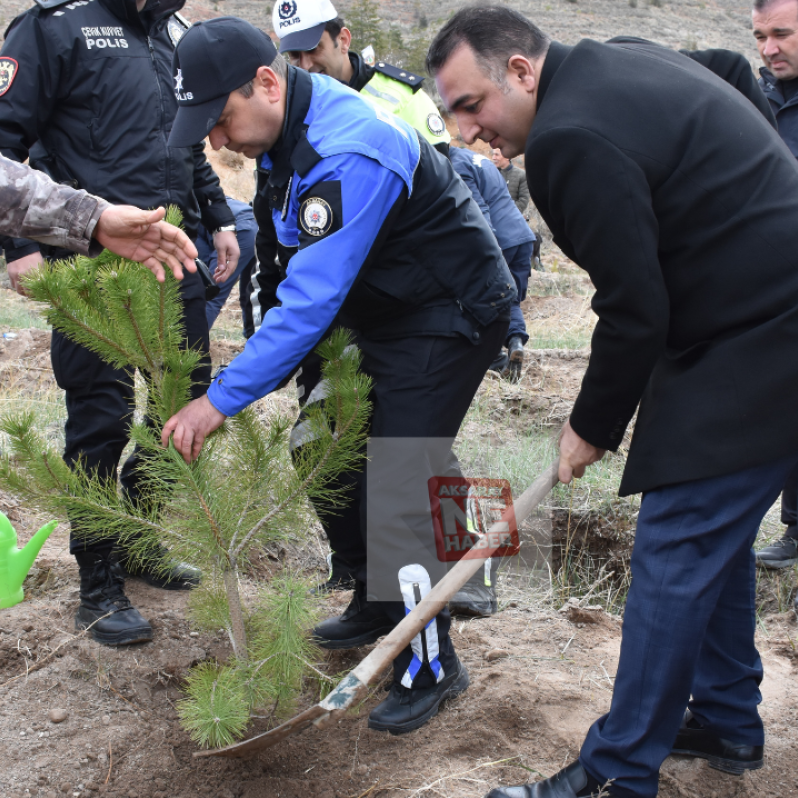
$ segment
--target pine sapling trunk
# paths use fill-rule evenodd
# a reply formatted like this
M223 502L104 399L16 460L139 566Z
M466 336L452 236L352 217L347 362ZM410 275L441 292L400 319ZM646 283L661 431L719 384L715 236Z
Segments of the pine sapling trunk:
M231 559L228 566L223 570L223 578L229 607L231 626L230 630L231 640L235 657L243 662L248 660L247 638L239 590L237 565L235 560Z

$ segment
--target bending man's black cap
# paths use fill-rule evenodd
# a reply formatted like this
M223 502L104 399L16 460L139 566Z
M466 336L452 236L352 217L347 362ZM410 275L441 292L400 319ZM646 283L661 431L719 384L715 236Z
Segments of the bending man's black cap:
M234 17L221 17L195 23L182 37L178 43L173 58L173 71L178 108L168 142L169 147L187 147L202 141L216 124L227 102L230 93L250 81L261 66L269 66L278 52L268 35L244 20Z

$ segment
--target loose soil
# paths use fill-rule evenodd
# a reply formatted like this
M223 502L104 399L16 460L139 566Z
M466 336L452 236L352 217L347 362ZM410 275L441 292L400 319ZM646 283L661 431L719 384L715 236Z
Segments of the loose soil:
M453 640L471 676L471 687L421 730L399 738L368 730L367 713L384 697L384 684L377 687L365 703L327 731L308 730L249 760L194 759L195 747L177 721L181 681L191 666L208 658L226 658L231 653L225 635L193 632L186 620L186 593L161 591L130 579L127 594L154 626L152 643L114 650L74 633L73 617L77 604L77 569L67 550L68 532L64 524L49 538L25 584L26 601L0 613L0 794L4 798L108 795L117 798L186 798L205 795L221 798L307 798L390 798L402 796L457 796L477 798L495 784L514 784L552 774L575 757L591 721L608 710L621 639L621 620L601 610L570 602L559 613L542 592L501 583L502 610L490 619L454 621ZM757 637L765 666L762 712L768 734L765 768L737 779L683 758L666 760L660 782L660 795L669 798L777 797L798 795L798 775L791 763L798 738L798 661L794 613L765 613ZM521 428L531 422L559 425L577 391L587 358L586 351L538 350L530 353L529 366L518 386L487 378L479 395L490 409L481 433L491 435L492 420L511 414ZM605 515L557 510L552 514L552 568L556 571L566 559L583 558L621 574L627 567L632 536L627 519L614 522ZM0 368L6 381L31 397L55 390L48 362L49 332L25 329L0 345ZM571 271L562 281L580 288L575 297L530 296L523 307L531 331L555 313L565 316L585 312L579 275ZM264 579L286 558L311 570L323 562L323 549L313 536L307 549L271 552L255 562L245 581ZM0 505L19 532L21 546L44 521L11 497L0 494ZM322 666L332 676L353 667L369 649L329 655ZM228 362L242 346L237 341L217 340L212 347L215 362ZM327 597L324 609L335 615L346 605L347 593ZM289 387L272 400L289 413L293 402ZM555 278L545 275L532 280L539 290ZM310 692L301 697L298 710L317 700ZM227 324L234 328L238 316L225 308ZM61 709L67 717L55 724L49 714Z

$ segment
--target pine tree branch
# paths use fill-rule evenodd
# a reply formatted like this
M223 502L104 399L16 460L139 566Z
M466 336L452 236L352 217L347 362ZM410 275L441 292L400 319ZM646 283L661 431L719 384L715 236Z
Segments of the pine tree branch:
M231 557L236 560L252 538L257 533L276 516L280 513L301 494L305 492L308 487L316 478L326 464L333 452L338 447L337 443L330 446L307 476L286 498L259 521L253 527L244 537L235 549L231 549ZM355 410L338 437L339 441L343 440L347 431L355 423L361 403L359 393L355 389Z
M129 319L132 328L147 362L151 373L155 372L156 366L152 356L143 338L138 324L132 311L132 304L129 296L124 305L124 307Z
M128 363L135 364L135 355L127 351L116 342L103 335L98 331L93 329L70 312L64 308L63 304L59 298L51 296L50 301L54 309L58 311L61 315L79 327L85 332L90 334L119 353Z
M41 456L43 462L47 471L54 483L54 487L60 490L64 490L62 484L59 478L55 473L52 468L50 464L47 452L43 452Z

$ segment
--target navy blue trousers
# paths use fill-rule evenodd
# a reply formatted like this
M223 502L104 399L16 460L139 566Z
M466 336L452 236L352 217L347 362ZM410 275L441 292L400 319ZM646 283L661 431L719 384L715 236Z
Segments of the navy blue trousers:
M619 798L651 798L657 794L659 767L670 752L687 706L702 724L725 738L747 745L763 745L764 731L758 712L762 666L755 644L755 568L752 548L760 522L781 491L787 477L798 462L798 455L728 475L659 488L643 495L631 564L633 578L625 610L621 651L610 711L591 726L579 757L584 768L601 782L613 778L611 793Z
M511 320L507 335L506 341L515 336L520 337L525 345L529 339L522 311L520 306L522 301L526 298L531 270L531 259L535 244L535 240L502 250L504 256L517 288L517 298L511 308Z

